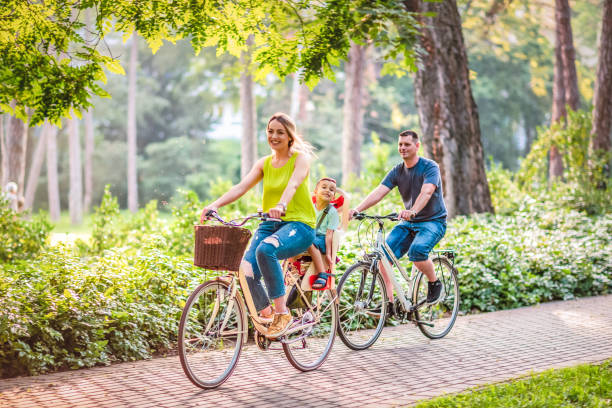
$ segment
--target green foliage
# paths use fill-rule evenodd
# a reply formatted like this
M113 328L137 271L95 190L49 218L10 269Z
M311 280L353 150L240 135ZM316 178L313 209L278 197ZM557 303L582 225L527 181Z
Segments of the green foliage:
M495 163L491 157L489 159L489 169L487 172L487 180L489 184L489 188L494 209L497 214L511 214L517 210L526 196L524 192L520 191L514 179L514 174L508 170L504 169L501 164Z
M548 128L539 129L539 135L529 154L522 162L520 170L516 176L520 187L528 193L557 202L557 205L566 206L594 214L610 211L612 199L612 179L606 177L602 169L610 160L610 155L593 154L589 150L591 123L591 115L583 110L574 112L569 110L566 123L561 122L554 124ZM564 171L564 179L553 181L549 189L547 156L551 146L557 146L562 156Z
M112 58L101 54L95 47L95 41L85 41L82 35L84 24L79 21L79 11L89 7L88 2L73 0L54 0L42 2L26 2L19 0L6 0L1 3L0 14L3 23L0 29L0 82L2 86L0 93L0 110L13 114L25 121L27 118L26 107L31 108L33 112L29 121L34 125L40 124L47 118L58 124L61 116L69 116L72 109L76 112L91 105L90 95L109 96L97 83L106 80L104 70L105 66L111 70L122 70Z
M3 111L14 113L25 120L27 106L33 110L32 123L39 124L47 118L56 123L72 109L77 113L91 105L90 94L107 95L97 83L106 80L103 68L115 73L124 73L118 60L101 54L97 49L100 40L114 28L127 38L135 31L145 38L153 52L157 52L165 40L173 42L188 37L196 53L206 47L216 47L218 55L225 53L238 57L247 49L247 40L251 35L254 40L252 54L254 77L261 81L272 71L282 79L302 68L302 80L312 88L321 77L335 77L332 68L345 59L352 41L359 43L370 41L382 48L382 59L404 70L414 71L418 30L415 16L407 12L402 1L394 0L363 1L343 0L319 3L304 1L289 3L278 1L255 2L248 0L225 2L194 2L190 0L180 0L169 2L134 2L130 0L57 0L41 3L33 3L11 0L2 3L0 15L5 23L0 31L0 73L0 106ZM95 13L95 25L86 28L96 36L87 40L83 34L85 25L80 21L80 14L89 9ZM8 105L12 100L17 104L15 110Z
M104 250L118 246L123 237L120 231L118 231L116 226L119 221L119 206L115 197L110 194L110 185L106 185L101 204L95 210L92 218L93 222L93 227L91 237L91 248L94 253L98 254L103 252Z
M486 407L494 408L499 407L515 408L524 407L608 407L612 396L612 362L608 360L602 364L587 364L569 368L550 370L505 384L494 385L479 389L470 390L456 395L441 397L415 405L417 408Z
M612 245L612 214L592 218L573 210L548 208L533 201L526 200L515 214L508 216L486 214L469 217L457 217L450 223L445 237L440 244L440 248L455 248L458 252L457 267L459 271L461 298L461 309L465 311L492 311L530 305L552 300L563 300L612 292L612 254L609 249Z
M104 256L87 261L74 256L69 249L60 246L49 250L30 260L0 265L0 306L5 313L0 314L0 372L3 377L24 374L35 374L63 368L78 368L113 362L149 358L155 352L162 352L172 347L175 342L180 311L190 287L194 287L202 278L190 263L189 257L165 254L163 241L150 237L141 244L141 253L128 256L125 248L107 250Z
M3 243L0 246L0 262L11 262L22 259L27 259L36 255L45 247L49 233L52 227L44 214L40 214L34 217L30 220L26 220L10 208L8 202L0 196L0 241Z

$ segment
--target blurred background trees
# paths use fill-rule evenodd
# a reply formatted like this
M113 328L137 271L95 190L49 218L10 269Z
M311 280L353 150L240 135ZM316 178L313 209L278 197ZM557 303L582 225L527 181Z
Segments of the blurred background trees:
M61 95L58 82L48 96L44 110L23 96L22 103L39 109L9 111L11 100L2 99L2 182L16 179L29 207L47 210L56 219L60 211L71 208L77 223L80 212L99 204L106 183L123 208L137 209L153 199L162 204L173 200L179 187L193 190L204 200L212 198L211 188L221 180L237 182L256 155L268 154L264 129L268 116L277 111L293 113L304 136L317 148L318 160L312 171L336 177L350 188L367 188L357 180L371 177L367 163L377 152L378 141L390 146L386 167L398 161L394 153L397 133L411 127L424 136L424 155L436 159L451 179L445 179L445 195L459 214L492 210L485 170L509 171L508 177L531 187L547 188L543 179L526 179L526 174L547 173L569 183L572 170L560 172L551 165L558 161L565 170L578 160L585 175L593 174L596 159L577 160L563 126L553 136L549 128L570 110L594 108L585 151L604 151L600 164L604 167L610 150L610 17L610 0L548 0L540 2L493 0L462 0L441 3L458 16L451 26L460 42L446 43L447 49L431 49L437 23L449 16L438 3L382 1L373 24L356 9L362 3L340 2L335 10L297 10L312 18L304 22L327 47L298 47L291 39L291 32L298 32L290 13L282 12L286 39L272 56L274 43L261 44L268 39L254 36L251 51L241 45L221 44L194 52L205 44L192 31L164 45L153 55L148 47L161 45L163 29L139 17L133 22L146 42L103 27L104 19L60 13L58 23L81 22L65 41L88 45L97 40L97 49L82 55L84 61L102 61L108 81L103 85L102 74L88 64L69 64L66 79L95 95L86 100L80 93L75 103L83 109L82 118L73 112L70 119L43 124L42 118L54 110L67 114L66 105L52 105ZM4 55L0 77L6 90L27 62L10 53ZM428 28L418 27L419 16L405 17L424 4L438 14L421 18ZM524 160L540 138L539 152L559 150L556 157L533 153L528 167ZM412 24L402 33L397 18L381 12L391 10ZM434 87L424 79L444 75L447 87ZM250 16L240 38L247 38L254 20ZM88 84L84 79L75 79L80 71L98 79ZM48 5L75 6L76 2L58 0ZM435 115L441 107L451 114L446 119ZM41 95L47 89L32 86L31 92ZM40 76L31 76L31 85L40 82ZM115 28L128 27L125 17ZM268 65L274 61L285 61L274 68ZM138 57L133 71L130 56ZM45 42L39 38L31 38L32 44ZM316 71L325 77L316 83ZM217 40L230 37L215 33ZM9 26L2 33L14 33ZM2 49L9 47L3 38Z

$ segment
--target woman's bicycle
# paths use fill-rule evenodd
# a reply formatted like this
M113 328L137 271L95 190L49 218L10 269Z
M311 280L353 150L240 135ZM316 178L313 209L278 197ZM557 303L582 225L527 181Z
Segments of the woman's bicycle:
M382 216L375 216L358 213L353 218L362 220L358 232L358 238L362 246L367 249L363 257L347 269L340 280L337 289L340 313L338 324L338 334L345 345L354 350L362 350L371 346L381 334L387 315L387 290L378 265L383 262L387 271L398 270L403 279L398 280L393 272L389 278L396 294L394 312L400 319L414 322L425 336L434 339L442 338L451 330L458 314L460 300L457 271L454 267L455 254L452 250L434 251L433 261L436 275L444 285L444 292L440 301L434 304L426 303L428 279L413 266L409 276L384 240L384 220L399 221L398 216L394 213Z
M202 229L200 235L196 229L196 258L202 258L195 264L211 269L226 270L227 274L216 277L199 285L187 299L181 317L178 336L179 356L185 374L196 386L207 389L217 387L227 380L237 365L242 349L253 344L248 341L249 333L248 317L250 317L254 332L255 343L261 350L268 350L273 342L261 334L266 332L267 324L257 314L244 272L237 267L251 234L247 228L239 228L252 218L262 221L279 221L260 211L238 220L225 221L215 211L208 214L223 225L213 226L195 226ZM280 343L285 354L292 365L303 372L319 368L327 358L334 343L338 314L336 299L331 290L306 292L298 289L298 295L302 297L302 307L293 308L293 323L285 333L273 341ZM243 241L240 252L236 254L236 241ZM229 263L223 259L233 258Z

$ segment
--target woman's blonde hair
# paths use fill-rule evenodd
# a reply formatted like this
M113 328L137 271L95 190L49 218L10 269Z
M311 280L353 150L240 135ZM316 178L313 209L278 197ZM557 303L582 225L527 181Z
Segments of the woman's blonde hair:
M302 153L308 156L314 156L314 147L309 143L305 141L297 131L296 124L290 116L281 112L277 112L271 116L268 122L267 129L272 121L276 120L282 124L286 131L289 137L289 147L290 151Z

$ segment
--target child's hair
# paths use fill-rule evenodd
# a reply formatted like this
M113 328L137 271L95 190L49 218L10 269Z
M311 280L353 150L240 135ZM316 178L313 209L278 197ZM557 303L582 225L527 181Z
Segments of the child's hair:
M329 181L335 184L337 184L336 180L332 178L328 177L324 177L320 179L319 179L316 184L315 188L323 181Z

